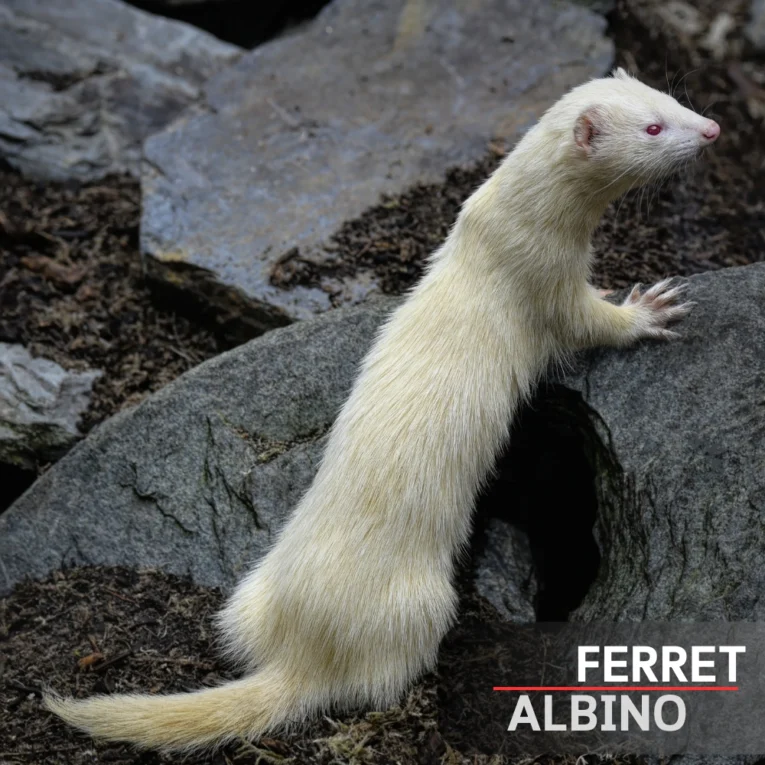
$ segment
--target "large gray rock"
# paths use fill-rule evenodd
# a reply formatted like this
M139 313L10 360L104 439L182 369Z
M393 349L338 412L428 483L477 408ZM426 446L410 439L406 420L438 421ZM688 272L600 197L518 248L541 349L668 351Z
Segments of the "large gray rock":
M142 246L154 276L190 291L221 310L247 313L247 323L260 330L327 310L332 305L359 302L378 287L369 273L321 278L319 284L286 290L272 284L271 273L282 257L298 248L301 257L332 263L333 253L325 247L333 232L387 195L396 195L416 183L442 181L447 168L484 158L491 138L511 143L571 86L605 72L612 62L613 46L605 36L605 19L582 7L550 0L531 3L524 0L334 0L305 30L259 47L207 83L205 108L191 112L145 143Z
M159 566L174 573L190 573L199 583L230 585L265 548L315 473L325 434L348 391L359 363L391 303L373 301L364 307L345 309L274 332L197 367L137 407L106 422L53 467L0 518L0 589L6 591L24 576L41 576L63 564L93 563ZM600 575L576 615L580 619L763 619L765 587L763 514L765 510L765 301L765 264L697 276L689 280L689 296L699 304L682 326L682 339L671 343L645 343L636 348L593 352L555 389L558 405L543 408L580 432L595 470L599 501L597 535L603 558ZM478 588L507 618L528 619L535 590L525 537L492 520L475 577Z
M692 277L690 295L699 305L682 325L682 341L664 345L647 345L620 352L592 353L581 376L566 380L566 384L580 391L594 445L591 456L597 466L599 515L595 534L603 556L599 575L575 618L587 620L765 620L765 382L765 266L755 265Z
M278 528L312 480L320 458L326 433L344 400L377 327L394 303L374 300L367 308L335 311L326 318L277 331L199 366L131 411L116 415L49 471L0 519L0 594L25 576L40 576L63 565L89 563L158 566L173 573L188 574L202 584L229 586L269 547ZM533 621L531 561L525 536L503 524L496 524L493 540L478 565L480 588L508 620Z
M205 585L229 585L269 546L279 525L314 476L325 433L348 392L357 365L385 311L381 306L350 314L335 312L323 321L292 326L217 357L197 367L139 405L108 420L48 472L0 518L0 572L5 590L24 575L39 576L66 563L97 563L159 566L172 573L187 574Z
M0 343L0 461L32 470L41 464L58 458L72 447L81 437L77 427L80 418L89 405L93 382L101 375L100 371L68 372L54 362L43 358L33 358L23 346Z
M127 171L138 174L143 139L163 127L184 108L200 98L202 85L209 77L238 56L240 50L187 25L152 16L117 0L69 0L60 3L47 0L4 0L0 8L0 156L24 173L45 178L91 180L110 173Z

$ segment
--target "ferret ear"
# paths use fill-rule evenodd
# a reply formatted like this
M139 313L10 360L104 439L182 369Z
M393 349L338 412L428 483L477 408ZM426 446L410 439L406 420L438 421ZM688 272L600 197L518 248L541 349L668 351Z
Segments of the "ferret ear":
M576 145L582 154L586 156L590 156L593 149L593 144L597 137L601 132L601 127L603 122L602 117L596 107L591 107L580 114L576 121L574 129L574 136Z
M613 73L613 77L617 79L626 80L630 78L630 76L624 68L618 66Z

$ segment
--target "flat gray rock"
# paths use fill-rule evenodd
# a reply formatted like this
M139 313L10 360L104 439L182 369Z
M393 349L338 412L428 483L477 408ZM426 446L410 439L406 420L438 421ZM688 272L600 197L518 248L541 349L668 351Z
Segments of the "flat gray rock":
M230 586L268 547L281 523L309 484L318 465L326 432L343 402L376 329L394 303L374 300L364 306L340 310L271 333L197 367L134 409L108 420L48 471L0 519L0 592L26 576L40 577L64 564L117 564L160 567L174 573L188 573L201 584ZM581 369L564 379L557 415L579 428L595 468L599 504L596 535L602 556L601 572L575 616L580 619L763 619L765 587L763 514L765 510L765 301L765 264L700 275L689 280L689 295L699 303L682 327L682 338L672 343L645 343L633 349L597 351L581 358ZM507 619L526 620L532 615L536 589L526 537L494 518L474 574L478 589Z
M378 287L371 274L325 278L316 286L286 290L271 284L272 271L282 257L298 248L301 257L331 262L334 254L326 248L331 235L387 194L395 195L417 183L442 181L448 168L482 159L492 138L510 144L571 86L605 72L612 63L613 46L605 36L605 19L585 8L556 1L492 0L470 3L453 0L335 0L305 29L257 48L208 82L204 107L190 112L145 143L142 247L154 276L191 291L220 310L247 314L249 323L259 331L327 310L330 306L360 302Z
M69 0L60 3L47 0L4 0L0 8L0 156L26 174L59 180L93 180L118 171L138 174L143 140L200 98L203 83L219 69L236 59L240 50L190 26L144 13L118 0Z
M89 405L93 382L101 375L100 371L68 372L54 362L43 358L33 358L23 346L0 343L0 463L7 463L33 470L40 464L55 460L71 448L81 437L77 424Z

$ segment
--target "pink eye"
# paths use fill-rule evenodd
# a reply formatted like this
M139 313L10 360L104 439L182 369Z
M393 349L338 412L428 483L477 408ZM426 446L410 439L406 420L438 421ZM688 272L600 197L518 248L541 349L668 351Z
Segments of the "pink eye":
M649 135L654 136L658 135L662 131L662 127L658 124L649 125L646 129L646 131Z

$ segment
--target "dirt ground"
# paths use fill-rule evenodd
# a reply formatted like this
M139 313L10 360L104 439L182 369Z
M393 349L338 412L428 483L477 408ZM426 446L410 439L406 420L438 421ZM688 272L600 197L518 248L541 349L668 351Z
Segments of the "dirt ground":
M232 676L216 657L210 621L221 595L161 573L89 568L60 574L45 582L21 586L0 604L0 741L0 763L217 763L487 763L491 757L457 752L439 732L438 711L448 687L449 665L414 688L402 707L373 714L322 720L300 735L232 746L208 757L173 758L94 742L69 730L40 709L40 690L47 686L75 695L135 689L163 691L190 689ZM0 341L19 342L69 368L93 367L105 370L84 423L85 430L224 348L213 327L184 315L176 305L154 299L142 271L138 248L139 194L136 182L118 178L80 188L30 182L5 169L0 176ZM631 2L610 17L619 62L656 87L668 87L720 122L723 136L699 165L659 190L633 195L610 209L597 235L597 282L608 287L764 260L765 212L762 170L765 165L765 61L746 47L740 30L746 17L743 1L698 1L698 31L666 16L671 3ZM335 242L348 269L373 269L388 292L399 292L418 278L423 257L441 242L461 202L500 158L490 155L478 168L453 170L443 185L416 188L399 198L387 200L338 233ZM729 12L736 23L720 53L702 46L714 17ZM316 279L315 266L297 260L277 276L287 284Z
M509 759L486 751L485 737L504 739L503 726L488 733L474 728L471 716L495 722L496 702L479 690L496 678L498 665L516 665L520 656L538 654L538 635L530 631L526 637L511 636L492 607L473 592L468 565L459 575L461 621L442 644L438 667L414 686L400 704L384 710L324 717L290 734L264 737L256 744L238 741L213 752L178 756L138 750L126 744L97 742L71 729L41 708L42 693L52 691L81 698L100 693L127 692L171 693L219 684L237 676L216 654L213 616L223 601L220 593L155 570L138 571L116 567L87 567L58 572L44 581L24 584L0 604L0 637L5 643L0 659L0 707L7 712L0 720L0 764L79 765L98 763L149 765L267 765L333 765L341 763L352 765L500 765ZM526 765L597 765L598 757L518 757L511 761ZM486 639L487 633L504 635L499 654L496 644ZM615 765L638 765L636 759L607 761ZM481 698L472 706L469 698Z
M114 178L104 183L79 186L29 181L8 170L0 170L0 341L25 344L34 355L47 357L70 369L98 368L105 374L96 382L92 404L81 425L85 431L123 406L130 405L221 350L212 332L153 299L144 278L138 247L140 192L137 181L127 178Z
M402 705L380 712L320 720L296 735L264 738L256 745L237 743L213 754L180 758L149 752L138 753L127 745L95 743L70 729L40 707L41 692L48 689L80 697L97 693L148 691L155 693L187 690L233 678L234 674L216 658L211 618L221 603L220 592L195 586L187 580L152 571L137 572L118 568L82 568L56 574L48 580L19 586L11 597L0 602L0 639L4 641L0 662L0 708L7 710L0 720L0 763L72 764L99 763L156 765L183 762L192 765L256 765L260 763L412 763L489 764L490 756L465 757L445 743L437 729L438 674L431 674L411 691ZM477 614L489 606L466 604L466 610Z

